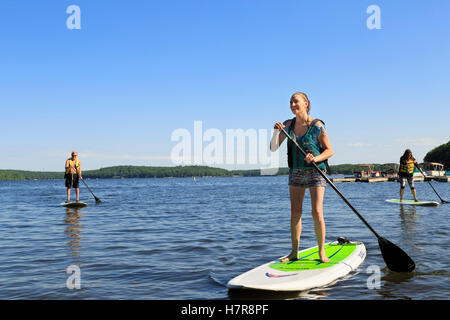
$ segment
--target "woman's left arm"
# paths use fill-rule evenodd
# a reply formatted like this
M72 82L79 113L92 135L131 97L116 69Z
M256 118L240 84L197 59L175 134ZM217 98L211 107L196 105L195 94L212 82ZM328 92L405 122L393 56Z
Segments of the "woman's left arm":
M320 162L324 161L333 156L334 154L331 144L329 140L328 135L323 124L321 124L322 126L320 130L321 131L319 135L318 139L324 150L321 154L313 158L313 161L317 163Z

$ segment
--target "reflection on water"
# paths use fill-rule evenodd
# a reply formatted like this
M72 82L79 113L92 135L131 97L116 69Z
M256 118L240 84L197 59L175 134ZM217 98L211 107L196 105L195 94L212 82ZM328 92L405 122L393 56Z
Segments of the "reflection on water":
M384 275L381 278L381 288L375 291L384 299L395 299L410 300L414 298L407 293L403 293L399 288L408 287L410 282L416 276L416 272L402 273L396 272L392 272L386 268L382 270Z
M402 235L405 237L411 236L416 234L416 225L418 216L417 215L416 207L414 206L406 206L406 208L402 205L400 205L400 215L401 219Z
M414 243L414 239L416 239L420 232L417 229L421 227L417 225L418 221L418 217L417 213L416 206L408 206L400 205L399 213L401 218L400 222L401 230L400 236L403 242L408 243L414 250L418 250L418 247ZM413 254L414 252L409 253Z
M68 243L68 247L71 254L75 260L76 264L80 265L80 259L81 239L82 225L80 221L83 216L82 215L79 208L66 208L66 215L64 219L67 226L65 230L66 235L69 239Z
M415 221L416 219L416 215L417 211L416 210L416 206L408 206L400 205L400 215L404 220Z

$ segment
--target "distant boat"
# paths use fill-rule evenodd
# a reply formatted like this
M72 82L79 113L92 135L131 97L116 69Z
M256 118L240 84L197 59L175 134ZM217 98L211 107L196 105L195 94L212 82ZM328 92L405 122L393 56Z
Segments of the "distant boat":
M379 171L375 171L374 169L374 165L370 164L359 165L360 169L359 170L354 172L354 177L359 178L379 177L381 176L381 172Z
M420 164L425 173L426 176L445 176L446 174L445 170L444 169L444 165L440 163L432 162L425 162L421 164Z

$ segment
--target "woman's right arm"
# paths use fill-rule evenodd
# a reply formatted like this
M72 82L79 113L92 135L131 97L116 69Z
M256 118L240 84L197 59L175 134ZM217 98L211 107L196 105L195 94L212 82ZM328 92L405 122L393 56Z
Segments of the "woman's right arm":
M281 129L286 127L283 123L279 122L276 122L274 126L274 130L272 138L270 144L270 150L273 152L277 151L277 150L282 143L286 137L284 134L280 134L281 130ZM289 125L290 123L291 122L287 122L286 125Z

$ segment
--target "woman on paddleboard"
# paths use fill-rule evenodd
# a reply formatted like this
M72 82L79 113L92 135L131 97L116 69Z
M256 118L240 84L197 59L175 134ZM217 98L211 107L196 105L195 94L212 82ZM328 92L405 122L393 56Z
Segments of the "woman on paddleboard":
M67 189L67 198L66 203L70 203L70 198L71 188L75 188L76 192L76 201L79 202L79 179L83 179L81 175L81 163L79 159L78 160L78 155L76 151L72 151L71 158L66 159L65 168L65 185Z
M316 163L321 170L326 171L325 161L333 155L333 151L323 122L310 116L310 102L306 94L299 92L293 94L290 100L290 108L295 117L282 123L276 121L270 148L273 152L277 150L286 137L280 130L284 128L289 135L309 154L305 157L289 139L288 144L289 186L291 208L291 233L292 249L289 255L281 259L281 261L289 261L298 260L299 243L302 227L301 221L303 200L305 195L306 187L310 191L312 210L312 215L314 222L314 227L319 249L319 257L322 262L330 262L324 250L325 238L325 222L323 216L323 201L326 182L311 164L311 162Z
M417 199L416 192L414 185L413 175L414 173L414 167L418 165L410 149L406 149L404 153L400 159L399 175L400 189L400 201L403 201L403 196L405 187L407 181L409 185L413 196L415 201L418 202L419 200Z

